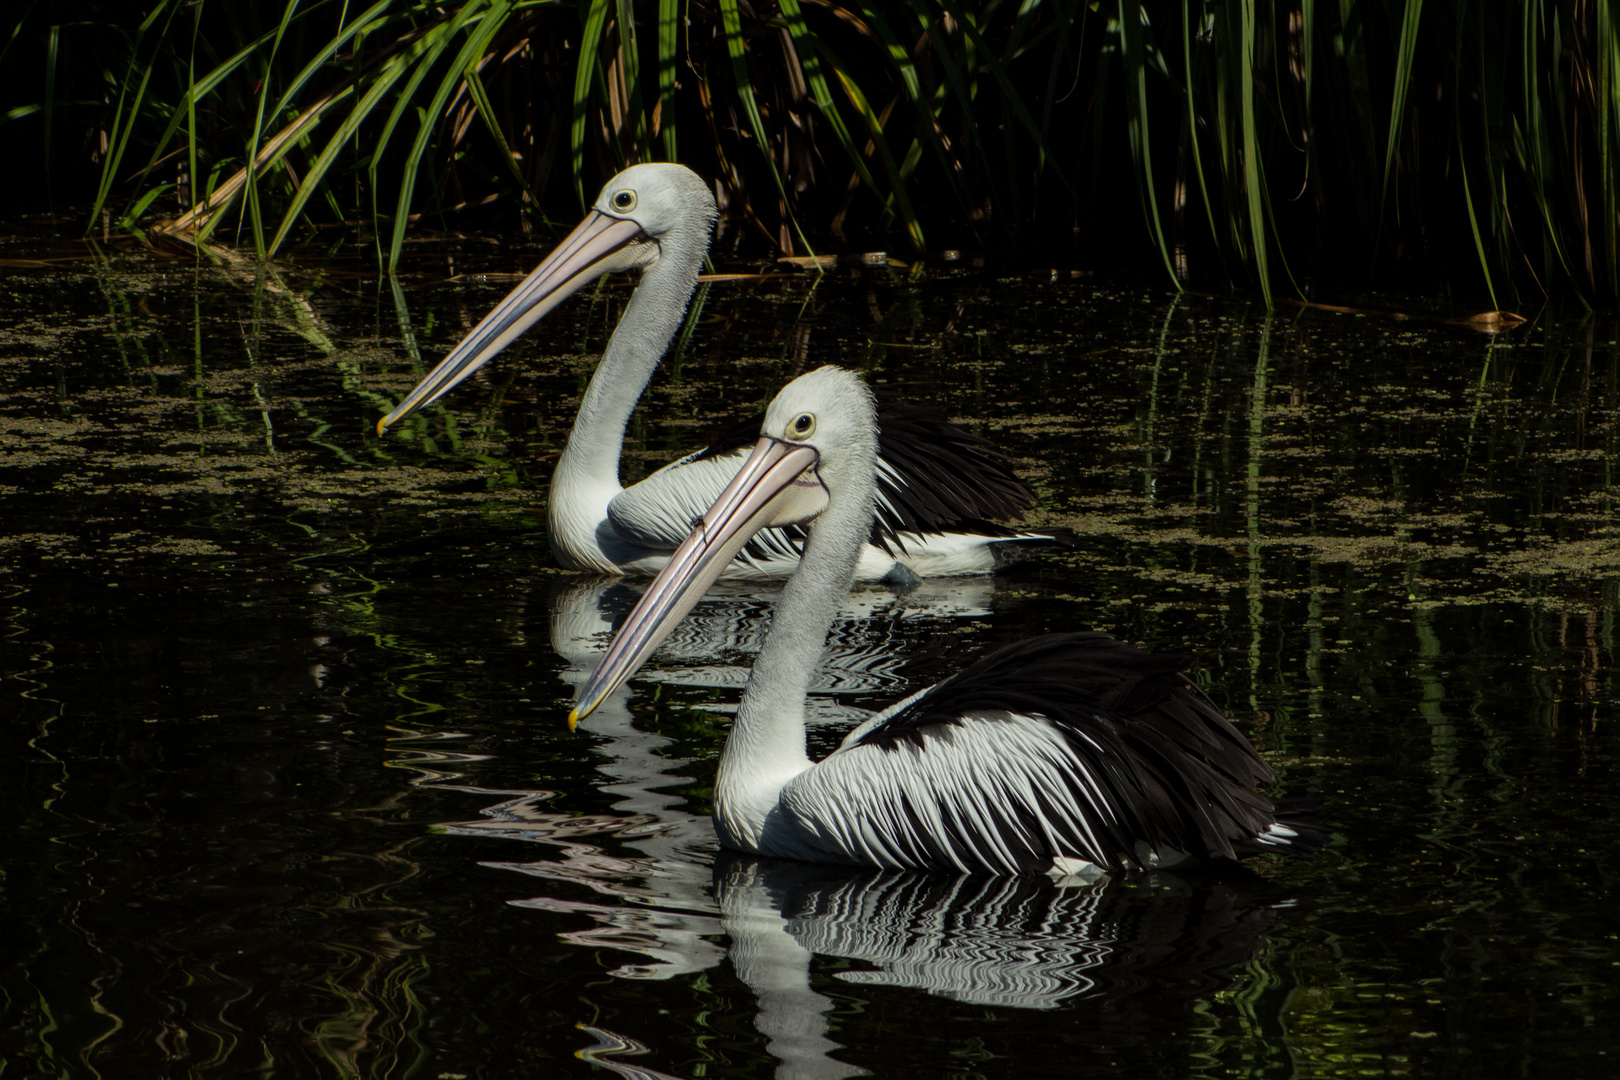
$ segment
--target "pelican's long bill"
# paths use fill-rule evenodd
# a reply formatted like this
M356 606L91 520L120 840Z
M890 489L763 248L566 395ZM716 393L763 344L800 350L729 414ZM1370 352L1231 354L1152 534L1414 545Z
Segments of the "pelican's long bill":
M653 244L635 221L618 218L593 210L522 283L510 292L406 397L396 408L378 421L377 434L383 435L388 427L437 399L466 378L577 290L604 274L645 264L648 253L639 249Z
M825 490L812 471L820 459L817 451L806 445L791 444L767 436L761 437L747 460L667 563L625 621L588 683L583 687L568 718L570 731L628 679L706 592L748 540L762 528L807 520L802 489L812 488L818 497L816 510L825 505Z

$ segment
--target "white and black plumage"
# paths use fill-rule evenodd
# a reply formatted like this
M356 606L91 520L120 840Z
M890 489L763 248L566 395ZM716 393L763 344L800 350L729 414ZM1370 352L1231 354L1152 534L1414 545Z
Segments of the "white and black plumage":
M1002 873L1124 871L1197 859L1233 858L1259 850L1306 853L1326 839L1320 827L1292 817L1255 789L1274 777L1249 743L1183 675L1186 657L1149 654L1098 634L1051 635L1006 647L860 725L824 760L812 764L805 751L804 692L865 540L875 485L876 435L872 395L856 376L830 366L801 377L777 395L752 455L643 596L580 697L569 723L585 715L635 671L753 532L765 527L805 524L809 532L798 571L785 587L723 751L714 794L714 821L721 844L736 850L809 861Z
M665 467L625 490L618 481L625 425L681 321L698 281L716 213L714 199L698 175L677 164L648 164L631 167L608 182L590 214L535 271L480 322L378 425L379 433L449 391L578 289L609 272L639 270L641 277L584 395L572 432L553 474L548 511L550 545L566 568L614 574L656 572L739 467L759 428L756 417L741 444L727 439ZM1050 541L1054 535L994 524L1020 516L1034 496L985 441L948 422L942 411L886 401L880 409L880 495L855 575L860 581L987 572L1004 560L1009 546ZM798 537L789 531L765 530L753 539L726 570L727 577L786 577L798 563Z

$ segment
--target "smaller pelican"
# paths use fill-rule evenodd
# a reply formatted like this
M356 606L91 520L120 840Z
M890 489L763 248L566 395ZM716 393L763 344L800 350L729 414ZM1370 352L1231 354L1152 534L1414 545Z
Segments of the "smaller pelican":
M1096 633L1049 634L1005 647L862 723L824 760L812 764L806 753L805 694L835 612L850 585L877 495L875 405L869 389L852 373L827 366L793 381L772 402L753 452L631 612L568 716L571 728L635 672L756 530L804 524L809 531L797 572L785 586L722 753L714 795L714 823L721 844L740 851L802 860L912 869L1094 875L1264 852L1309 853L1326 839L1325 831L1257 792L1274 775L1251 745L1183 675L1186 656L1149 654Z
M717 208L703 180L684 166L660 163L634 166L609 180L587 218L503 300L377 425L378 433L447 393L580 288L611 272L640 271L640 278L585 393L570 436L552 475L548 509L548 534L554 554L565 568L609 574L655 573L740 465L759 428L757 416L743 432L664 467L626 490L620 486L619 468L625 425L683 317L698 281ZM1034 496L984 440L949 422L939 409L886 400L880 404L879 497L857 568L858 579L913 584L921 577L982 573L995 569L1019 548L1059 539L1050 533L1010 528L994 522L1019 517ZM798 535L765 529L724 570L727 577L784 578L798 565Z

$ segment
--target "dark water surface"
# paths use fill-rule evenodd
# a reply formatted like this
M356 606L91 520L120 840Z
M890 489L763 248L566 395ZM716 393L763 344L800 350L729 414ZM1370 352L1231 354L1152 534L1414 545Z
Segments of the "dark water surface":
M1313 861L1259 864L1252 879L1154 878L1090 888L1027 880L872 874L720 858L705 815L717 757L771 590L724 589L642 677L571 736L563 722L574 685L639 586L577 579L554 568L543 535L547 477L626 285L576 297L478 379L383 440L370 427L511 283L449 274L522 269L539 251L425 240L397 287L354 260L308 261L275 274L13 238L0 250L0 826L0 1073L7 1077L258 1076L1092 1077L1614 1076L1620 1063L1620 904L1615 649L1620 547L1615 461L1620 359L1611 322L1543 321L1496 337L1376 298L1363 313L1286 309L1128 288L1073 274L936 264L713 283L678 359L661 369L630 434L628 478L695 446L716 418L758 407L802 367L837 361L952 411L1020 458L1042 497L1036 520L1075 527L1082 547L984 579L855 593L817 682L812 740L824 752L853 720L993 644L1043 630L1101 628L1148 647L1196 652L1204 684L1275 765L1282 793L1323 797L1339 838Z

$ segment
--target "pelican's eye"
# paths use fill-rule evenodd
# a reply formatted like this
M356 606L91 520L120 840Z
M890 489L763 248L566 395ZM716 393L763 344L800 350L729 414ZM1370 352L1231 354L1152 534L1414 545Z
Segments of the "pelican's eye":
M633 211L637 204L637 197L634 191L626 189L612 195L611 204L616 211L623 212Z
M789 433L791 437L801 440L807 438L815 431L815 417L809 413L801 413L789 424Z

